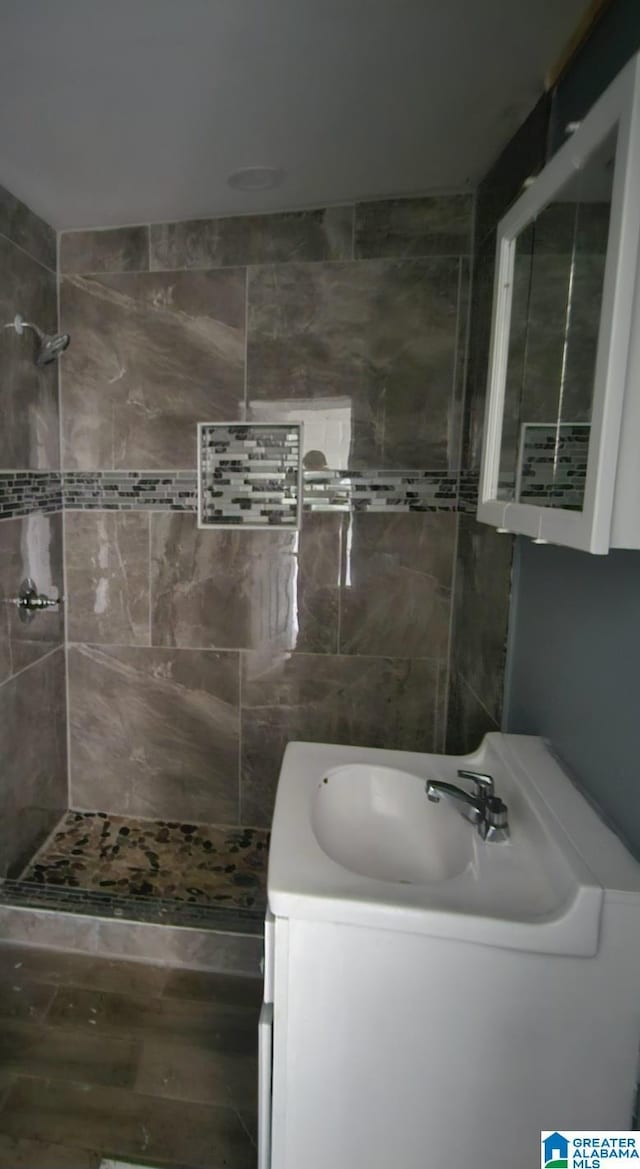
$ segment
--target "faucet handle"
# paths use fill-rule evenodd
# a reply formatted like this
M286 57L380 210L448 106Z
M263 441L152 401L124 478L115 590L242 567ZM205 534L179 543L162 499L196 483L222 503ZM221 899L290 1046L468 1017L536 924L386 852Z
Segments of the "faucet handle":
M493 777L487 774L465 769L458 769L457 773L458 777L470 780L474 784L477 794L482 796L486 799L494 795L494 782Z
M508 807L499 797L491 796L487 799L485 812L483 836L485 840L504 841L509 839Z

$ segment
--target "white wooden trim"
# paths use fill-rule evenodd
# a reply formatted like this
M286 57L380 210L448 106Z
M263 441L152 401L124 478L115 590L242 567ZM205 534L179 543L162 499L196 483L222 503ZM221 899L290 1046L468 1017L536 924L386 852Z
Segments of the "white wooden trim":
M640 227L640 58L636 55L605 92L573 134L503 218L498 227L491 345L478 514L478 520L595 553L607 553L610 543L621 421L625 394ZM588 461L583 511L497 500L497 491L508 354L516 238L617 126L617 140L609 235L603 286L602 304L595 370Z

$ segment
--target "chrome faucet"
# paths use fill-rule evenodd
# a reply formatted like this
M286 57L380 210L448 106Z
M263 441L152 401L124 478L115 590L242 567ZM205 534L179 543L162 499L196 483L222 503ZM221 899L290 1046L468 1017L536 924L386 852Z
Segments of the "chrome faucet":
M492 776L464 769L458 769L458 777L470 780L473 785L473 791L469 792L451 783L437 780L427 780L425 790L429 801L436 803L444 798L457 806L460 813L476 827L482 839L488 842L500 842L509 839L508 811L507 806L494 792L494 784Z

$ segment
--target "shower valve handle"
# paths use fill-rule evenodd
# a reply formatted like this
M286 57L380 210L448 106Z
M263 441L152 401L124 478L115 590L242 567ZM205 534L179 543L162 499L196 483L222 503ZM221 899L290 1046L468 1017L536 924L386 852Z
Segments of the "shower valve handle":
M21 584L18 596L11 601L18 607L21 620L28 622L32 620L37 613L45 610L58 608L64 598L50 598L44 594L40 594L34 581L30 578L26 578Z

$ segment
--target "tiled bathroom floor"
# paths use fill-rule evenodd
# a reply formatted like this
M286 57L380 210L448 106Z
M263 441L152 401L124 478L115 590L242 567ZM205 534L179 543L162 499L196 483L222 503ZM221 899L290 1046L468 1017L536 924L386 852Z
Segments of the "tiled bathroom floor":
M97 1169L103 1159L180 1169L256 1169L257 1025L262 985L259 979L199 973L0 943L0 1169Z
M33 858L22 875L22 880L40 884L95 891L125 897L169 898L201 905L249 909L262 913L266 904L266 875L269 833L259 829L240 829L173 822L135 819L95 812L69 811L46 843Z

